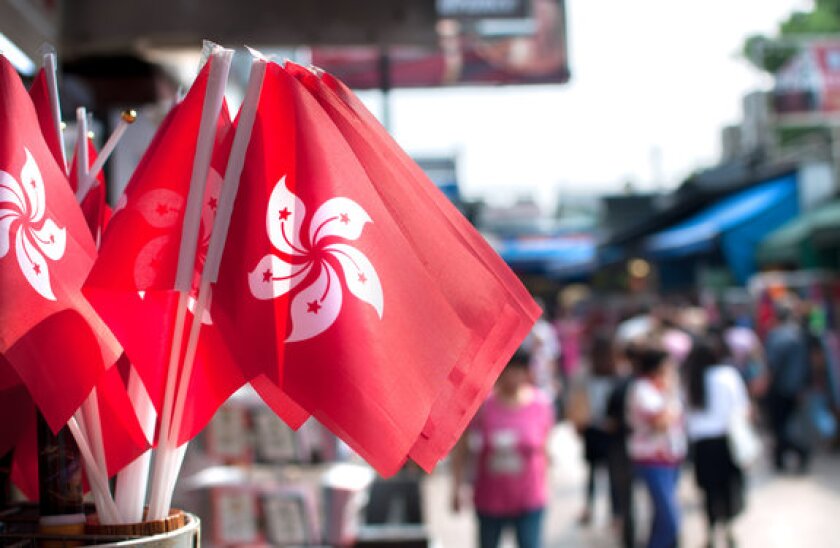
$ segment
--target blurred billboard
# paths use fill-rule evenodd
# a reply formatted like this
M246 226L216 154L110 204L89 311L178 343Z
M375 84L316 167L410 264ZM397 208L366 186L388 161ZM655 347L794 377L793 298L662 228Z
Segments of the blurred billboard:
M777 72L773 95L774 110L781 114L829 112L834 113L840 112L840 41L829 41L810 44L804 47L795 55Z
M453 85L566 83L569 79L564 0L437 0L436 6L439 19L436 27L438 39L435 45L413 45L319 46L311 48L311 62L338 77L354 89L378 89L432 87Z

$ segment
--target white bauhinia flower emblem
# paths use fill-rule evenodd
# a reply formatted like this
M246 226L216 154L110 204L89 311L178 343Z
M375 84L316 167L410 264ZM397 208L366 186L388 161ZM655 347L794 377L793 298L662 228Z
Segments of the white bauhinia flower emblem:
M140 287L153 285L159 273L164 257L172 252L172 246L180 245L175 229L180 225L186 201L180 193L166 188L157 188L146 192L137 199L136 209L152 228L161 230L162 234L148 241L138 254L135 263L135 283ZM223 180L222 175L212 166L208 173L196 251L195 271L188 301L189 311L194 313L197 302L200 277L205 262ZM127 196L123 194L115 211L125 210L129 202ZM202 313L202 323L208 325L213 323L209 308Z
M305 205L297 196L287 189L284 176L276 184L269 199L266 220L266 227L270 241L281 255L269 254L264 256L248 276L250 290L253 296L262 300L274 299L298 289L291 301L290 313L292 328L286 342L302 341L316 336L328 329L336 320L341 309L344 289L340 279L352 294L373 307L381 320L383 312L383 293L379 278L370 260L360 250L342 241L355 241L361 236L365 223L373 222L364 209L351 199L340 197L329 199L320 206L309 221L307 239L301 238L306 211Z
M38 294L49 300L57 301L51 286L47 260L56 261L63 257L66 246L66 229L58 227L54 221L45 217L46 209L45 186L39 169L29 150L24 148L26 160L20 174L20 182L7 172L0 170L0 260L8 254L13 239L18 264L25 278Z

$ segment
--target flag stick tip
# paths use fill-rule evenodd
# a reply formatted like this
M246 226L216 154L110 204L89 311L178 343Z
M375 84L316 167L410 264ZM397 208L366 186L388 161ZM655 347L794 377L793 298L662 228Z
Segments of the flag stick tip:
M131 124L136 121L137 117L137 111L133 109L129 109L121 112L121 120L127 124Z
M246 45L245 48L247 49L251 56L258 60L268 62L269 60L267 56L258 50Z

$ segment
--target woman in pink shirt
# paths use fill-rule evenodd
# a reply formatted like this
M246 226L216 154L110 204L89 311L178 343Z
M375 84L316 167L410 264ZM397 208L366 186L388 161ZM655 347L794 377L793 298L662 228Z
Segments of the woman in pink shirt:
M520 351L515 354L498 379L493 392L478 411L467 433L454 450L452 460L454 486L453 493L453 507L456 512L462 507L463 489L467 460L472 443L468 444L467 439L474 440L477 459L473 484L473 500L479 523L479 548L496 548L505 527L513 526L519 548L538 548L541 544L542 517L547 500L547 471L548 467L547 440L554 421L552 405L546 396L529 382L529 355Z

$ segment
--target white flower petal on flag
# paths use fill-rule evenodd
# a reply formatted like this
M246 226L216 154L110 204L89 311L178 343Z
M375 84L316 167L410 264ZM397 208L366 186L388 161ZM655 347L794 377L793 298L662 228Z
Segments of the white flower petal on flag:
M24 148L25 162L22 168L19 181L7 172L0 171L0 258L6 257L11 248L12 231L17 231L14 235L16 259L24 277L39 294L48 300L57 300L51 287L47 258L56 261L63 257L66 246L66 229L57 226L53 220L44 218L46 211L46 199L44 182L36 162L29 150Z
M24 208L28 213L28 217L31 222L37 223L43 218L45 210L45 193L43 179L36 163L29 150L25 148L26 161L21 171L21 185L27 197L28 203L28 208Z
M305 340L319 335L331 326L337 318L342 304L342 287L334 269L324 262L321 266L321 271L316 281L299 292L292 300L290 310L291 332L285 342L293 342Z
M317 210L310 224L310 240L313 246L317 245L324 237L334 236L349 240L355 240L359 238L366 223L372 222L365 210L355 202L347 198L339 197L324 202Z
M20 186L13 176L1 170L0 171L0 208L6 209L12 204L20 212L25 211L25 199L20 189Z
M19 229L17 233L15 245L18 263L24 276L30 284L40 295L49 300L55 301L57 300L50 285L49 272L46 260L40 252L30 241L23 229Z
M166 252L171 249L173 240L170 235L163 235L155 238L147 242L138 253L135 260L134 269L134 281L137 288L152 288L158 282L162 272L166 271L164 260L172 254Z
M266 227L270 241L278 251L291 255L299 256L306 255L307 252L301 242L301 226L304 220L306 212L305 205L297 196L287 189L285 182L286 177L284 175L276 184L270 196L266 216Z
M60 228L50 219L46 219L43 224L42 228L32 230L33 241L48 258L54 261L60 259L64 254L66 247L66 228Z
M348 289L358 298L372 306L381 320L382 319L384 302L381 282L372 264L362 252L349 245L337 243L325 247L332 257L336 258L341 266Z
M248 278L250 291L255 298L262 300L273 299L286 294L303 281L311 268L311 263L299 264L289 263L274 255L268 254L261 259L253 271L249 273Z
M12 222L19 217L16 213L9 210L0 209L0 258L2 258L8 253L10 246L10 234Z
M366 224L373 222L364 209L353 200L342 197L329 199L320 206L309 221L307 241L301 241L301 232L306 215L306 206L298 197L285 186L285 175L274 186L267 206L266 226L269 239L275 248L285 256L299 257L305 259L305 264L290 262L273 254L265 255L248 275L249 289L256 299L268 300L293 292L299 284L312 279L312 269L317 269L317 278L292 296L290 311L291 332L285 342L298 342L317 336L329 328L336 320L341 309L344 285L334 266L337 261L348 289L353 295L372 306L381 320L383 312L384 301L381 283L372 263L363 253L349 245L333 241L337 239L352 241L360 237Z
M136 208L147 222L154 228L167 228L175 226L181 218L181 214L183 209L185 200L182 195L174 191L167 189L156 189L145 193L138 198Z

